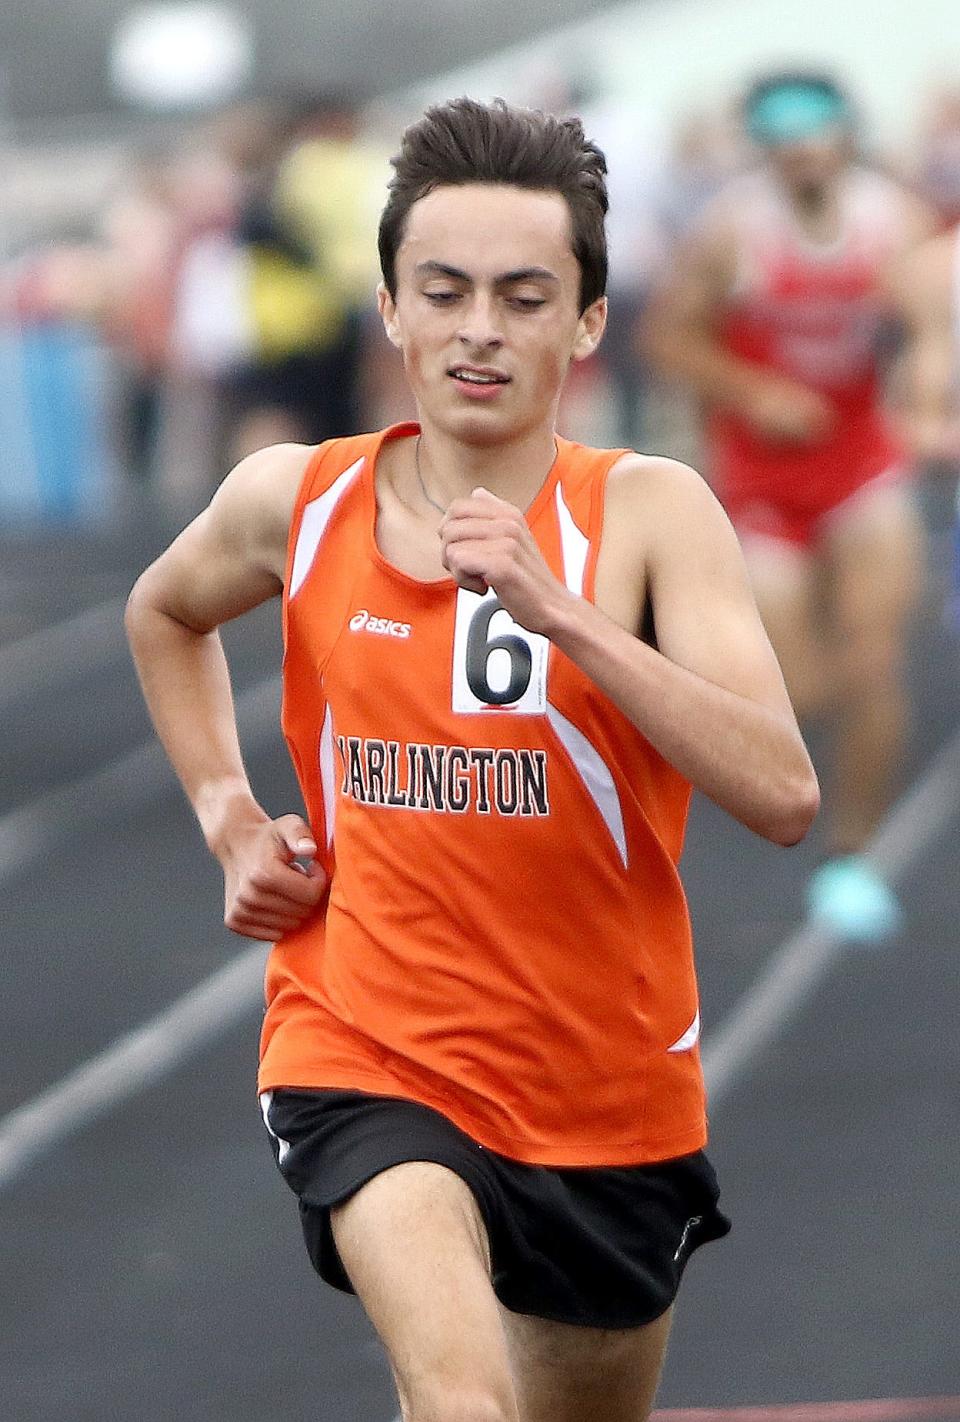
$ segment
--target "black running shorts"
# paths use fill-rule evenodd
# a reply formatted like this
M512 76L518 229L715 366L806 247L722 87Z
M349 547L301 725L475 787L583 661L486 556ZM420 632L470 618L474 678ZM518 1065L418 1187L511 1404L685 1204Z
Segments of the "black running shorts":
M514 1161L478 1145L437 1111L412 1102L346 1090L282 1089L262 1095L261 1106L281 1173L299 1199L302 1227L310 1259L323 1280L342 1291L354 1292L333 1242L329 1213L379 1172L405 1161L433 1161L460 1175L474 1195L489 1235L493 1287L500 1302L509 1310L570 1324L611 1329L639 1326L663 1314L675 1297L685 1265L696 1248L729 1232L730 1222L717 1208L718 1188L715 1174L703 1151L648 1166L547 1168Z

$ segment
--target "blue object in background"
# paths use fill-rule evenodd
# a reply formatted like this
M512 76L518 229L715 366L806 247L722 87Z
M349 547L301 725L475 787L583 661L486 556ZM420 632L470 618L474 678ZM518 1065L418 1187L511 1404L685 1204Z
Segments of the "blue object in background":
M99 522L111 513L110 458L106 436L106 395L110 377L108 356L90 328L80 324L41 322L27 326L4 326L0 331L0 521L6 526L37 523L66 524Z

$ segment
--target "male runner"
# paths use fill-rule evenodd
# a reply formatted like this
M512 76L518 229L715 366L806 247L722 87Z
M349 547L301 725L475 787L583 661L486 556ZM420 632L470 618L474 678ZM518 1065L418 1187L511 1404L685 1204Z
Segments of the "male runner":
M671 461L572 445L554 433L565 370L594 351L605 325L604 159L576 121L461 99L431 110L405 134L380 227L383 325L403 356L420 422L310 448L274 446L241 462L203 513L140 579L130 598L129 631L151 713L225 876L226 922L239 933L276 942L269 959L260 1076L261 1103L282 1172L298 1195L308 1251L324 1279L357 1292L388 1350L406 1422L642 1422L651 1406L681 1272L692 1250L727 1231L707 1159L698 1006L686 908L677 870L691 783L764 837L789 845L806 833L819 791L727 519L697 474ZM283 723L308 810L274 819L253 799L241 759L217 624L282 594L285 637Z
M655 299L648 331L650 351L664 371L689 383L708 407L708 462L712 483L739 533L762 617L782 665L799 719L826 711L836 732L829 857L810 884L811 909L850 937L883 938L897 923L898 907L890 890L859 856L887 804L905 738L904 642L921 580L922 532L905 478L903 453L882 411L881 336L889 306L882 287L892 265L926 231L927 215L911 197L883 176L854 162L854 114L847 95L827 76L782 73L759 80L746 95L743 118L761 158L758 168L733 180L715 199Z

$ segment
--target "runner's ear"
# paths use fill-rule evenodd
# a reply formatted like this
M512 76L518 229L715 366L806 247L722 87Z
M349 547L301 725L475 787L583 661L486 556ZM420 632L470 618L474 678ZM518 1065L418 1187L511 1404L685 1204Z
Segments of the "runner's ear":
M576 336L570 358L575 361L583 360L594 352L599 344L605 328L607 316L607 301L605 297L601 297L589 305L579 318Z
M378 308L388 339L398 350L402 350L402 342L395 304L385 285L381 283L377 290Z

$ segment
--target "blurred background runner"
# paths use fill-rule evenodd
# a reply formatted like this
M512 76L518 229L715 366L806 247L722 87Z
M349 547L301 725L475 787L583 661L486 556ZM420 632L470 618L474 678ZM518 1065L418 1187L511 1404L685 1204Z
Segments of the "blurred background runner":
M757 150L757 165L720 190L675 261L655 300L649 323L649 348L663 371L689 383L707 408L708 472L741 538L762 616L776 648L795 706L803 719L826 716L833 727L832 772L826 784L827 857L810 882L812 912L854 938L880 938L895 930L900 916L893 893L861 854L889 802L908 729L904 671L906 644L922 581L922 534L902 449L884 412L883 337L889 311L883 285L892 264L931 228L918 199L856 157L856 121L851 99L829 75L784 71L757 80L743 100L744 124Z

